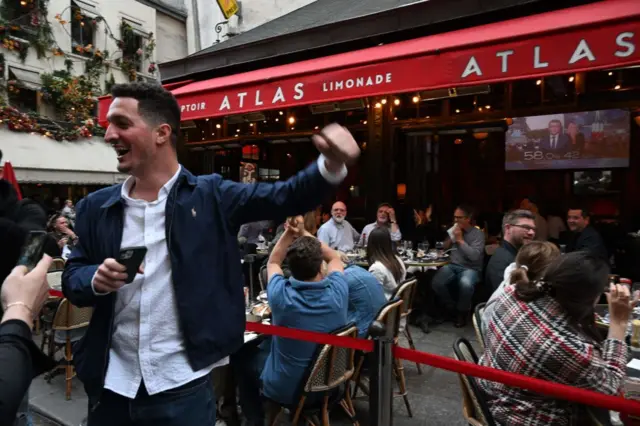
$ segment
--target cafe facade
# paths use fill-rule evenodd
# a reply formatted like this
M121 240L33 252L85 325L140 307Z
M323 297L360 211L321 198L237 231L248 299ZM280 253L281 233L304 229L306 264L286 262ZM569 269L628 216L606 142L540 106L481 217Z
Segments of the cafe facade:
M348 33L376 29L372 15L331 24L344 30L352 41L336 40L334 50L311 29L290 36L290 52L279 44L286 35L258 40L259 33L244 45L234 37L232 47L225 50L225 41L211 51L159 66L164 82L175 95L181 107L183 125L179 154L181 162L198 174L216 172L235 180L258 178L266 181L288 178L316 156L310 137L327 123L337 121L350 129L363 149L363 158L340 189L336 198L346 201L353 214L369 217L379 202L406 203L413 206L436 205L447 218L456 202L469 202L483 209L507 210L519 198L533 194L551 205L577 195L574 188L575 171L588 163L552 163L553 155L539 154L544 162L528 167L524 153L520 172L508 165L509 138L516 140L514 122L537 122L534 116L560 116L565 126L576 117L590 139L599 125L611 127L611 120L627 121L613 132L625 137L627 154L608 175L614 187L588 199L606 213L631 216L640 211L640 202L632 195L638 190L638 153L640 89L640 1L612 0L595 2L573 2L571 7L555 10L534 2L516 2L508 9L475 11L474 19L459 19L441 2L425 2L379 13L378 20L407 16L405 23L418 12L413 7L429 8L441 21L409 28L389 28L386 36ZM100 99L99 118L104 123L110 98ZM603 170L608 163L591 160L587 169ZM310 47L302 50L305 34ZM364 41L375 46L362 48Z

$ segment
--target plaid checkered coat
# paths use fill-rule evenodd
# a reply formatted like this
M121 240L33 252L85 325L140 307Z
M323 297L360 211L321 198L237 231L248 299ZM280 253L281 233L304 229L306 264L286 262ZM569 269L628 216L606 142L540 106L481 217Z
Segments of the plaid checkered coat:
M529 376L613 395L621 390L626 369L627 347L623 341L608 339L599 344L579 333L561 306L551 297L545 296L529 303L522 302L514 296L514 286L510 286L497 302L486 332L486 349L480 361L482 365ZM501 425L574 425L585 424L581 419L584 412L578 404L546 397L524 390L484 380L479 380L480 387L486 392L490 409L497 423Z

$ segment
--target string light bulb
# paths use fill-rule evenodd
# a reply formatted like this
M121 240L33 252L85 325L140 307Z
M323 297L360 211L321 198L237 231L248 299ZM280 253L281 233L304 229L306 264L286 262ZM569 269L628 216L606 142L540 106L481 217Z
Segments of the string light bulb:
M542 79L541 81L540 79L536 81L536 85L538 85L538 86L542 84Z
M570 76L569 78L569 82L573 82L575 79L575 77L574 76Z
M296 121L295 117L291 116L292 117L289 117L288 121L290 124L294 124Z
M394 101L394 105L397 106L401 105L400 104L400 99L396 98Z
M384 98L380 101L382 105L385 105L387 103L387 99L385 98Z
M417 96L415 96L412 98L412 102L414 103L418 103L420 100L421 99Z

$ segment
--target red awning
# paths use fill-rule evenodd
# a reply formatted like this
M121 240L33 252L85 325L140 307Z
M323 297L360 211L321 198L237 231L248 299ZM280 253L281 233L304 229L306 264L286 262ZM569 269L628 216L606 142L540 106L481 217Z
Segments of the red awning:
M479 84L640 64L640 0L609 0L592 4L446 33L311 60L191 83L173 90L181 106L183 120L195 119L286 107L331 102L354 98ZM100 109L101 121L106 115L106 109Z

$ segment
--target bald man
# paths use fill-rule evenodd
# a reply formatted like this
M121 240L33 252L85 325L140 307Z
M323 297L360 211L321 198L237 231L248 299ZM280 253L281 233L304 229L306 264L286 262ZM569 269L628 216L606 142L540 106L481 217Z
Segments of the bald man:
M326 244L331 248L342 252L346 252L352 250L359 239L359 234L345 218L347 214L347 206L342 202L337 202L333 204L331 212L332 218L320 227L317 234L318 239Z

